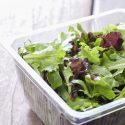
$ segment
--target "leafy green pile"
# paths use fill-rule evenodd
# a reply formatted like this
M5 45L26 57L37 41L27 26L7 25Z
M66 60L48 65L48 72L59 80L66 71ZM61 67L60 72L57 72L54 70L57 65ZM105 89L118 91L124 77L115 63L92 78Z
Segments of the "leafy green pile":
M18 52L23 59L52 87L63 99L66 103L74 109L78 111L85 111L93 108L121 98L125 96L125 23L121 23L117 25L108 25L99 32L88 32L88 33L84 31L80 24L77 24L77 28L70 26L66 32L62 32L58 38L53 41L49 43L38 43L26 42L23 47L19 48Z

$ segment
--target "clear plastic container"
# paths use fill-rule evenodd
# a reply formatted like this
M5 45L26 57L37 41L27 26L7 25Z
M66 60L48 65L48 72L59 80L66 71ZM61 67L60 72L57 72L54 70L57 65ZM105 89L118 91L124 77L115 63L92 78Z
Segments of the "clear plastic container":
M26 33L28 34L21 36L16 37L18 38L3 38L1 41L2 44L12 56L14 60L17 67L17 70L20 77L21 82L23 85L24 91L27 98L28 99L32 109L40 118L45 124L46 125L72 125L70 124L79 125L83 125L81 124L88 125L124 125L125 123L125 98L112 102L85 112L81 112L75 111L68 106L54 91L33 69L17 54L18 47L23 46L24 42L28 39L35 42L47 42L57 37L60 32L65 31L69 25L71 25L75 27L77 23L79 23L88 31L96 31L100 29L107 24L116 24L120 22L125 22L125 10L121 9L117 9L119 10L115 10L103 13L99 15L91 16L79 19L58 25L50 27L37 31L30 33ZM12 44L8 45L9 42L12 42Z

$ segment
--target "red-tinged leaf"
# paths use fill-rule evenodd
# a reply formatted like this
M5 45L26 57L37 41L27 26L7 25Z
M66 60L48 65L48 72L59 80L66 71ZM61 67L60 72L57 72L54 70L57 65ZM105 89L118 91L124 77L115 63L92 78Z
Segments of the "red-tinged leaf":
M93 34L94 33L90 32L88 34L89 42L93 42L97 39L96 38Z
M120 32L112 32L108 33L105 37L104 35L103 40L101 43L101 46L107 48L111 48L112 47L116 49L117 51L121 51L122 50L122 46L123 40Z
M78 54L78 53L80 50L80 45L78 43L78 45L73 42L75 41L70 41L70 42L72 45L71 51L68 53L72 56L73 56L77 54Z
M70 60L72 61L71 62L70 66L73 72L75 78L83 78L84 76L87 72L89 65L88 59L86 58L82 60L78 58L74 58Z

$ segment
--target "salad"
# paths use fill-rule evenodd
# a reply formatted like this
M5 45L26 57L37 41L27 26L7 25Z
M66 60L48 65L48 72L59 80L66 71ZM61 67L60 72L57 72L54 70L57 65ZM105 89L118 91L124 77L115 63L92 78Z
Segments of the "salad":
M66 32L62 32L58 37L49 43L35 43L31 41L24 42L24 46L19 48L18 52L23 59L42 77L69 106L75 110L80 111L85 111L105 104L113 101L125 97L125 23L121 23L116 25L110 24L106 26L98 32L86 32L79 23L76 28L70 26Z

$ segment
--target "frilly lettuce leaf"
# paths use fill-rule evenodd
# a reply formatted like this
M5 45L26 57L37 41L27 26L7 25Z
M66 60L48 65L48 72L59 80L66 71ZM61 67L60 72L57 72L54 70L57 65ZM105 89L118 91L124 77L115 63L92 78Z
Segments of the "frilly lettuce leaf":
M119 96L118 96L114 99L117 100L121 98L125 97L125 86L120 93Z
M58 64L62 64L63 63L63 59L65 56L65 52L62 47L60 43L56 43L54 44L53 42L53 45L50 45L44 49L40 50L41 51L36 51L23 56L24 60L28 62L31 66L35 64L37 64L37 67L39 67L39 71L41 72L45 70L45 71L49 71L50 72L54 70L54 71L58 69Z
M103 96L108 99L110 100L114 98L115 98L116 95L115 94L113 90L112 89L112 88L109 83L104 76L104 78L99 77L98 79L94 80L93 81L90 77L86 76L85 79L85 81L89 84L91 84L92 88L93 97Z
M88 58L89 61L95 64L99 64L100 62L99 56L99 52L97 48L96 47L92 48L90 48L87 44L83 43L82 42L81 50L78 56L81 58Z
M69 106L70 105L74 110L81 111L86 111L86 110L94 108L99 106L99 103L97 101L93 100L80 98L79 97L74 100L70 100L67 102Z

